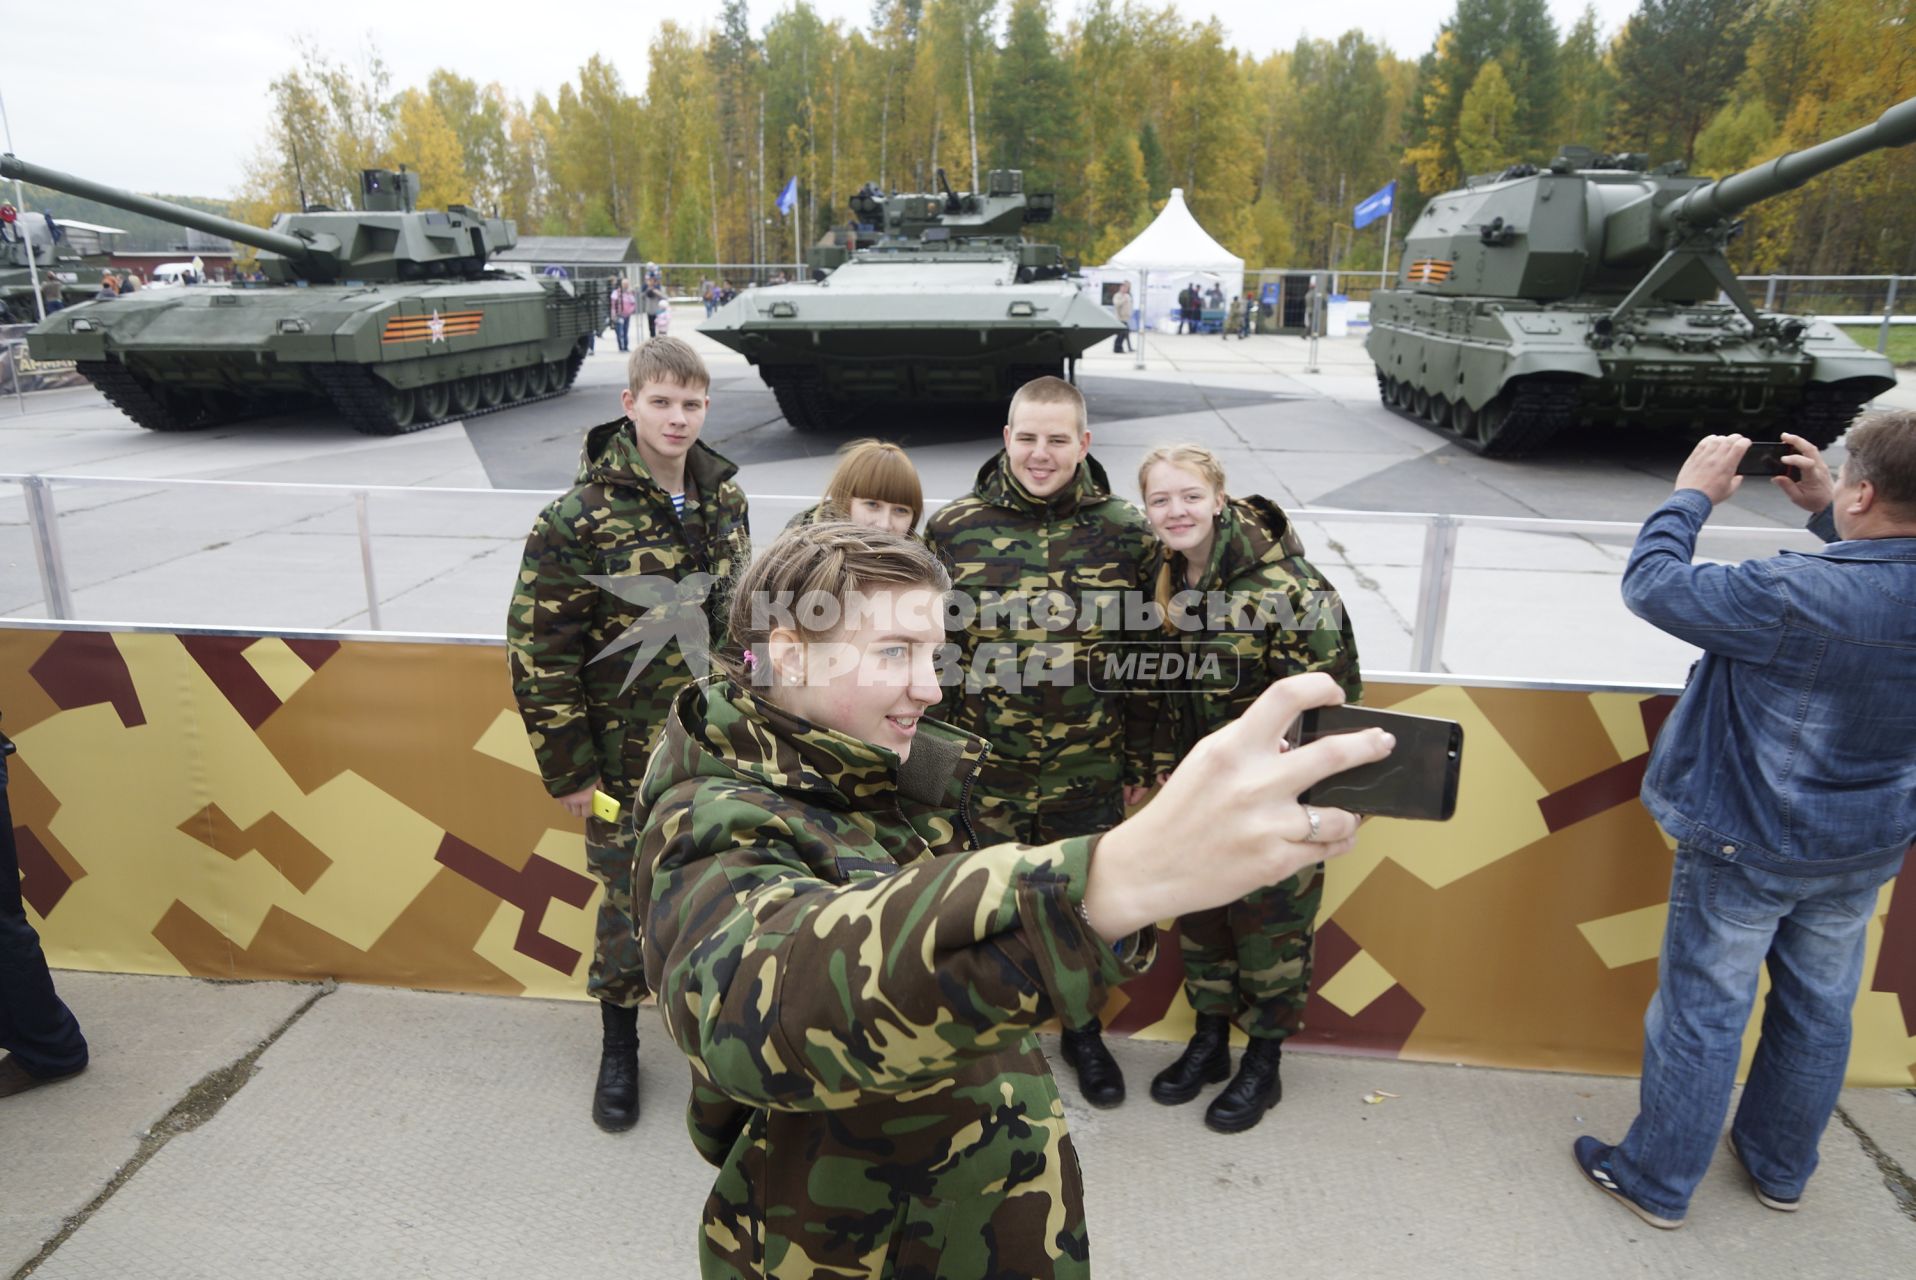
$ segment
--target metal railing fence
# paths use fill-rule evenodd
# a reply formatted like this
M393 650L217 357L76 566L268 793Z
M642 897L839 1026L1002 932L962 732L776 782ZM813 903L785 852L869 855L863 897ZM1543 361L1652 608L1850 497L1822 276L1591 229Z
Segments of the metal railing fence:
M46 619L102 623L131 620L88 616L77 606L63 542L56 489L178 490L191 496L196 507L213 495L263 495L272 511L284 513L300 494L317 499L316 511L343 519L349 508L364 592L366 629L296 626L301 633L361 634L385 632L375 539L375 502L455 500L459 505L507 503L522 516L556 496L558 491L186 480L43 474L0 473L0 485L18 486L23 496L24 524L38 576ZM1640 528L1633 522L1357 510L1304 507L1287 512L1296 524L1392 526L1423 531L1415 604L1409 617L1410 645L1408 671L1441 671L1463 529L1608 538L1626 546ZM1808 538L1802 531L1778 526L1708 526L1706 537L1739 540L1760 538L1774 547L1779 540ZM753 509L783 516L816 502L815 495L752 494ZM408 629L410 636L470 639L477 634L503 634L442 628ZM189 631L211 620L160 619L158 623ZM754 522L767 532L783 527L783 518ZM94 535L96 544L119 545L124 539ZM928 512L950 500L927 498Z

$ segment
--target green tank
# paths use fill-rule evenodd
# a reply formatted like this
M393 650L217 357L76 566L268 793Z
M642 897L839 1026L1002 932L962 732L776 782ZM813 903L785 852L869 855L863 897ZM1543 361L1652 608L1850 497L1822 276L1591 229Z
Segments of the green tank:
M34 323L40 318L34 295L35 277L44 290L49 280L57 281L62 306L95 298L102 273L110 261L110 255L96 233L85 229L77 230L47 214L31 212L12 217L12 205L0 206L0 323Z
M486 268L490 254L515 244L514 224L456 205L439 212L415 210L418 175L379 169L364 170L359 211L319 209L276 216L271 231L98 184L0 155L0 176L15 177L255 246L265 283L140 290L129 297L85 303L50 316L27 335L35 359L70 360L115 405L144 428L167 431L198 428L276 411L298 400L327 402L362 433L391 435L563 393L571 387L593 336L609 322L608 294L561 279L532 279Z
M1542 171L1522 164L1434 198L1410 230L1394 287L1372 294L1367 344L1385 405L1487 456L1519 457L1569 426L1705 429L1772 438L1785 429L1825 446L1841 435L1862 405L1896 384L1891 364L1820 319L1759 311L1724 257L1743 209L1866 153L1916 142L1916 98L1890 108L1870 126L1714 182L1684 175L1681 163L1647 170L1642 156L1603 157L1569 146Z
M992 171L984 193L954 193L939 170L940 193L883 195L868 184L850 200L855 226L811 254L812 281L747 289L700 326L700 332L746 356L775 395L788 424L801 431L847 428L877 409L943 407L999 412L1019 385L1041 375L1068 376L1086 349L1121 332L1116 317L1081 292L1074 267L1055 246L1024 241L1022 228L1050 220L1055 207L1052 195L1024 192L1021 170Z

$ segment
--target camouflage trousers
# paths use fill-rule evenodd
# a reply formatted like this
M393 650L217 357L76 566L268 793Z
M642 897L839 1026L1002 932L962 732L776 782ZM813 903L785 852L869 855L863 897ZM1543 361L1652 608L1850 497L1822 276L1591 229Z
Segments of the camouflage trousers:
M613 828L595 817L589 818L586 857L588 869L604 888L597 915L593 956L588 972L587 994L602 1002L627 1007L637 1006L648 992L643 966L641 929L634 912L634 853L621 842Z
M1185 994L1196 1013L1229 1018L1250 1037L1282 1040L1300 1029L1310 986L1314 923L1323 892L1323 864L1317 864L1274 886L1254 892L1235 903L1180 918L1180 955L1185 968Z

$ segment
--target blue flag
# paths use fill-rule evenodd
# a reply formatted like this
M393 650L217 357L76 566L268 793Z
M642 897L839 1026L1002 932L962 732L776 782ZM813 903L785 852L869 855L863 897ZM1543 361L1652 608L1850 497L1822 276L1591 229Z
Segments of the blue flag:
M1353 225L1355 229L1360 229L1379 219L1384 217L1392 211L1396 184L1394 180L1355 206Z
M796 204L797 190L796 178L792 177L788 182L777 198L776 207L781 215L789 215Z

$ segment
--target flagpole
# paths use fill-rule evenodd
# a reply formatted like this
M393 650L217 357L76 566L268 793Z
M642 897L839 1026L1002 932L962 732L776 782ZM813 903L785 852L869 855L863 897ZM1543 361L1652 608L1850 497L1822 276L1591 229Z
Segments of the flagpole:
M1394 197L1392 211L1387 212L1385 236L1383 250L1383 287L1389 287L1390 278L1389 273L1389 257L1391 250L1391 234L1394 215Z

